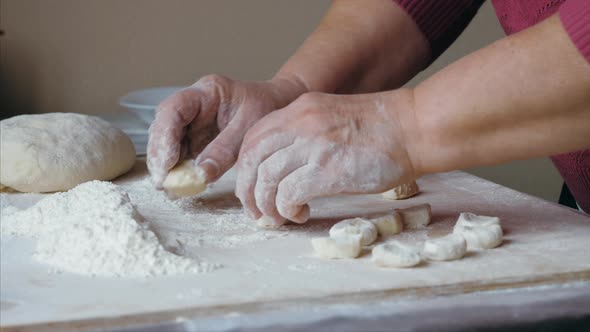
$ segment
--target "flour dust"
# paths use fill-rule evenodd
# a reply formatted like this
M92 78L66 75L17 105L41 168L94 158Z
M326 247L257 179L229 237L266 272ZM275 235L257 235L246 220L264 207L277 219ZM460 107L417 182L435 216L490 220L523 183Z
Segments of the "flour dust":
M128 194L110 182L92 181L80 185L66 192L49 195L30 208L20 211L10 206L3 206L0 225L1 234L6 235L30 237L36 240L36 249L33 257L40 262L51 265L58 271L65 271L94 276L140 277L210 272L219 266L194 258L182 257L166 250L152 230L149 222L144 219L131 202Z

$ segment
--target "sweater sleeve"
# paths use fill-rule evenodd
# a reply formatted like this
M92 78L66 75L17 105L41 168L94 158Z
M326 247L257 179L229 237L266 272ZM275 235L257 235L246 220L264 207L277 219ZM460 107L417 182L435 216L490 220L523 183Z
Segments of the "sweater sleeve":
M451 45L468 25L477 12L485 0L393 0L411 16L430 44L432 55L432 62Z
M586 0L568 0L560 7L559 12L560 18L565 29L576 46L584 57L590 62L590 1Z

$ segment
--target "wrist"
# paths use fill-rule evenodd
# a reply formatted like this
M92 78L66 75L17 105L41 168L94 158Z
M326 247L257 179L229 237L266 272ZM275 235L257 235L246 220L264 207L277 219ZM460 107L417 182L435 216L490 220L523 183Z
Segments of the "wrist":
M279 102L281 108L286 106L303 94L309 92L309 90L305 82L301 78L296 75L289 75L280 73L275 75L272 79L268 81L271 85L275 87L278 96Z
M402 150L411 170L412 175L417 178L427 173L424 163L424 144L425 136L420 124L419 118L416 109L415 97L413 88L401 88L386 93L386 109L390 110L392 116L392 120L396 125L397 132L393 138L392 148Z

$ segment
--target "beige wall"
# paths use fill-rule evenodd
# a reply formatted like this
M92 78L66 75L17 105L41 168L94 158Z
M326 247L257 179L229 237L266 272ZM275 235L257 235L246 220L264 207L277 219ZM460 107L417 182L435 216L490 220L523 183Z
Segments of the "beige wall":
M209 73L219 73L242 79L264 79L270 77L315 27L329 4L329 0L247 0L87 0L1 0L0 23L6 34L2 37L1 60L4 83L22 106L17 111L37 112L72 111L88 113L110 112L117 109L117 98L128 91L144 87L188 84Z
M0 0L0 28L6 32L0 39L0 117L21 113L69 111L95 114L120 111L116 102L118 97L131 90L145 87L190 84L203 74L218 73L241 79L264 79L270 77L313 29L329 4L329 0L124 0L51 0ZM561 180L547 160L534 160L476 169L473 173L516 189L552 200L556 200ZM409 84L415 84L464 54L490 43L503 35L491 7L487 2L469 28L452 47L426 71Z

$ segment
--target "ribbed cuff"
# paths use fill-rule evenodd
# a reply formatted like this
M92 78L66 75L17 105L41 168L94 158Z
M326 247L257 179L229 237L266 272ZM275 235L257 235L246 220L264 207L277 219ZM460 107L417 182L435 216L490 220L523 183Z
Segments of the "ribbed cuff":
M434 1L399 0L398 0L396 1L414 20L429 41L434 41L448 28L461 12L462 10L461 2L466 2L464 1L454 1L450 0Z
M471 20L483 2L483 0L394 0L400 7L404 9L415 22L430 44L432 50L433 58L438 57L459 35Z
M581 150L583 151L572 152L554 156L551 157L551 160L562 176L574 198L581 209L586 212L590 212L590 150Z
M568 0L559 8L559 14L563 25L574 43L589 63L590 61L590 0Z

